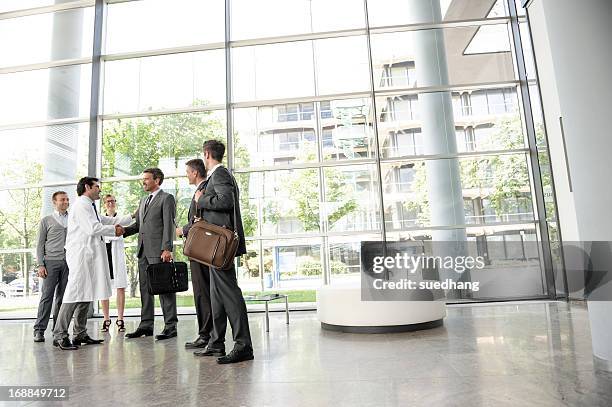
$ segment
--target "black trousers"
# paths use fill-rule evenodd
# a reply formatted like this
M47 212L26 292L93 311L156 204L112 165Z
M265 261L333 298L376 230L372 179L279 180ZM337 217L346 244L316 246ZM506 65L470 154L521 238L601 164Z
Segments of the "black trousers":
M200 337L207 341L210 339L213 328L213 323L211 301L210 278L210 267L194 261L190 261L191 274L191 278L193 289L194 300L198 325L198 333Z
M218 270L211 267L210 277L211 299L213 322L214 328L212 332L211 339L212 343L223 343L226 332L226 318L229 319L235 348L242 349L245 347L252 347L251 338L246 307L242 292L237 283L235 266L232 264L231 268L227 270Z
M34 331L44 332L47 328L50 316L53 308L53 327L55 327L68 279L69 270L65 260L47 260L45 263L47 271L47 277L44 279L39 279L42 283L40 287L41 295L38 310L37 319L34 326Z
M150 330L154 328L154 296L148 293L148 277L146 270L149 264L160 263L162 259L148 259L144 256L139 258L138 264L139 266L139 284L141 299L141 320L138 328ZM175 330L178 319L177 317L176 294L171 292L170 294L163 294L159 295L161 308L163 313L165 325L164 330Z

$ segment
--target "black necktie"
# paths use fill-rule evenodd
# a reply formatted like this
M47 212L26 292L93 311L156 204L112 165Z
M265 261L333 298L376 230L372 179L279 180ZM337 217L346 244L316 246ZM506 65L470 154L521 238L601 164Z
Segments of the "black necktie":
M152 199L153 195L151 194L150 194L147 199L145 203L144 210L145 213Z
M100 219L98 215L97 209L95 203L96 202L92 202L92 206L94 210L97 220L100 222ZM104 239L101 235L100 237L101 241L105 242L104 241Z
M100 221L100 219L98 215L97 209L95 203L92 203L93 208L96 216L97 220Z

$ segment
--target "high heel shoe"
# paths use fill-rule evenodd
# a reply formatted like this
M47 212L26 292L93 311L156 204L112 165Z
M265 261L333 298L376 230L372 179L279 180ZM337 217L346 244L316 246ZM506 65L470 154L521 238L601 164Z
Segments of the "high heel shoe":
M109 328L111 324L111 320L110 319L108 320L104 320L101 330L103 332L109 332Z
M116 324L118 327L118 332L125 332L126 330L124 325L124 321L122 320L116 320Z

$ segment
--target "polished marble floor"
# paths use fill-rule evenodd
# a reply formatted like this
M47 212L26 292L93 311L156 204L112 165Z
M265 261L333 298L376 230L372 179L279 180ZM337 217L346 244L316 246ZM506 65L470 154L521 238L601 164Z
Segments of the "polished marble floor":
M0 321L0 385L69 385L70 400L63 405L86 406L198 406L470 406L612 406L612 374L595 372L593 365L587 311L583 306L558 302L518 303L450 306L444 327L411 333L368 335L335 333L321 330L315 312L292 312L290 325L286 326L284 313L272 313L270 332L265 333L263 314L249 314L256 360L234 365L218 366L212 358L197 358L183 348L183 342L195 338L196 322L193 316L180 317L178 338L156 343L152 337L128 340L113 330L104 345L83 347L77 351L60 351L52 346L49 331L45 344L32 343L32 321ZM101 319L89 321L90 332L97 337ZM137 318L126 321L128 331L136 327ZM21 405L50 405L49 402L22 402ZM156 322L156 331L161 330L162 322L160 318Z

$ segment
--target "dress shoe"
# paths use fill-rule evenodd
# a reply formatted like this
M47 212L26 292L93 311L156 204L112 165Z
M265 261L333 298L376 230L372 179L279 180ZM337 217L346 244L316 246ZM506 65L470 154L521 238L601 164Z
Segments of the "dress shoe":
M177 331L175 330L167 330L169 331L164 330L163 332L155 336L155 339L158 340L164 340L172 338L177 336Z
M63 350L74 350L78 349L78 346L77 346L70 341L68 337L66 337L61 340L54 339L53 342L53 346L58 347Z
M104 340L100 339L93 339L86 334L84 335L79 335L75 337L74 336L73 343L76 345L86 344L89 345L101 344Z
M45 339L43 333L39 331L35 331L34 334L34 342L45 342Z
M202 337L198 337L195 341L191 342L187 342L185 343L185 347L186 349L205 348L209 340Z
M195 351L194 354L196 356L225 356L225 349L223 348L215 348L207 346L207 347L201 350Z
M246 347L242 349L238 349L234 348L228 355L218 358L217 361L218 364L227 364L240 362L254 359L252 348Z
M144 336L152 336L153 334L153 330L151 329L147 329L137 328L134 332L128 333L124 336L127 338L138 338Z

